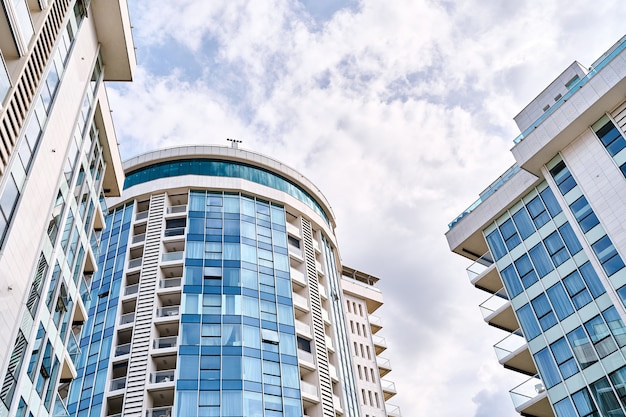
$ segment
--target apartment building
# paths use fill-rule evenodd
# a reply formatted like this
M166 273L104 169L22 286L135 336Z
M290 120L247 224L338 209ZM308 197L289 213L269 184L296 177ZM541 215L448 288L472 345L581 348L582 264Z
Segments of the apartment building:
M521 132L511 149L517 163L480 194L480 198L452 222L446 235L451 250L473 261L468 270L471 283L489 297L479 306L488 324L503 330L503 339L494 345L498 360L505 367L528 376L528 380L510 390L515 408L521 415L541 417L623 416L626 412L626 328L624 324L626 296L626 152L626 36L614 45L588 68L575 61L514 118Z
M76 375L78 344L76 338L86 317L91 275L96 268L99 231L104 225L103 197L119 195L123 185L123 172L103 81L128 81L132 78L135 62L127 5L124 0L0 0L2 7L0 14L0 379L0 416L65 416L68 384Z
M81 351L76 378L71 384L68 409L73 416L310 416L374 416L399 415L397 408L387 415L384 401L395 393L395 386L382 387L380 377L391 370L387 362L377 363L376 354L385 348L384 340L373 338L381 322L369 315L383 303L380 291L373 286L377 279L340 264L334 228L336 224L329 203L317 188L298 172L268 157L235 148L211 146L190 146L151 152L124 162L126 178L122 196L107 198L109 212L101 239L98 266L91 288L92 297L80 342ZM350 332L348 323L358 324L360 333ZM357 376L367 368L367 379Z

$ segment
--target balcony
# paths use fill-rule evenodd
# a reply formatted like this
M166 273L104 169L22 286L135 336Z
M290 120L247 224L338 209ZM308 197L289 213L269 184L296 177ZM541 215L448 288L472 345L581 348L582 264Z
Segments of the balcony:
M168 228L164 230L164 237L184 236L186 228L184 227L176 227L174 228Z
M503 288L480 305L481 311L486 322L491 325L509 332L513 332L520 327L513 310L510 302Z
M336 367L334 365L330 364L329 365L329 373L333 381L338 382L339 380L339 378Z
M145 241L146 235L145 233L141 233L132 237L132 244L136 244L141 243Z
M319 285L319 290L320 296L322 299L327 300L328 298L326 289L323 285Z
M77 365L78 358L81 352L78 341L77 341L76 337L73 332L70 332L70 333L67 346L67 350L71 359L75 366Z
M520 331L518 330L504 338L494 346L495 351L499 361L505 368L514 370L521 373L531 376L538 374L526 342Z
M333 402L336 413L342 415L344 414L344 411L342 407L342 402L338 395L333 394Z
M378 355L385 351L387 348L386 340L383 337L375 335L372 335L372 340L374 344L376 355Z
M327 324L331 324L328 311L323 308L321 310L323 319Z
M129 312L131 313L127 313L120 316L120 320L119 324L122 325L133 323L135 319L135 312Z
M167 208L166 213L169 214L175 214L186 213L187 211L187 205L176 205L168 207Z
M110 387L110 391L115 391L124 389L126 386L126 376L125 376L123 377L122 377L111 380Z
M392 370L391 365L389 359L384 358L380 357L376 357L376 359L377 365L379 369L379 373L380 377L382 377L388 374Z
M143 258L141 257L138 258L130 259L128 263L128 270L140 267L142 264Z
M380 381L384 396L385 401L389 400L391 398L397 394L397 389L396 391L395 383L387 380L381 379Z
M184 257L184 251L180 251L176 252L167 252L162 254L162 262L171 262L182 261Z
M80 296L82 301L85 306L88 306L88 304L91 299L90 287L91 277L90 277L88 281L86 276L83 276L83 279L80 280Z
M171 417L173 412L173 407L160 407L158 408L154 408L146 410L146 417Z
M390 404L385 404L386 412L387 416L390 417L402 417L402 415L399 406L394 405Z
M327 335L325 335L326 346L327 350L332 351L330 352L335 352L335 347L333 341L331 337Z
M177 336L173 336L169 337L166 337L158 338L153 341L153 348L156 349L160 349L175 348L177 345Z
M305 275L301 272L291 268L290 271L290 276L292 280L293 281L299 284L299 285L303 287L307 285Z
M374 334L381 330L383 326L382 325L382 320L377 316L373 315L369 315L368 318L372 334Z
M534 376L511 390L510 392L516 411L523 415L537 417L555 417L547 396L547 391L541 380L538 376Z
M127 296L137 294L139 290L139 284L135 284L127 286L126 286L124 290L124 296Z
M301 236L300 229L296 226L288 222L286 224L286 228L288 233L294 236L299 237Z
M295 321L295 325L297 333L312 339L312 334L310 325L304 323L297 319Z
M165 289L180 288L182 281L182 277L174 277L176 278L171 278L161 279L159 282L159 288L161 289Z
M293 300L294 304L294 307L297 308L302 311L307 312L309 311L308 300L303 296L294 292L292 295Z
M57 393L53 411L52 417L70 417L70 415L66 407L66 404L64 403L64 399L60 397L58 393Z
M138 212L135 217L135 221L139 221L147 219L149 212L147 209L146 211Z
M179 315L180 306L176 305L174 306L169 306L158 308L156 313L158 318L169 317L175 317Z
M176 370L172 369L170 370L163 370L154 372L150 374L149 380L151 384L174 383L175 371Z
M493 294L497 292L503 288L503 284L498 272L489 252L488 252L477 260L466 269L469 277L470 281L475 287Z
M315 369L315 364L314 355L310 352L300 349L297 350L297 355L300 365L301 365L308 369L313 370Z
M125 343L127 344L123 344L116 346L115 351L115 356L121 356L129 354L131 350L131 343Z
M314 403L319 403L320 399L319 398L318 388L317 386L302 380L300 382L300 386L303 400Z

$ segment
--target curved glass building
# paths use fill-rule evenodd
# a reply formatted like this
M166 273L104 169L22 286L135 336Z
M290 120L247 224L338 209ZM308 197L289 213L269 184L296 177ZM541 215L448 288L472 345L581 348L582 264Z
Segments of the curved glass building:
M109 210L101 237L97 271L93 280L87 320L80 341L81 351L76 378L70 386L68 411L70 415L85 416L207 417L212 416L311 416L376 416L399 415L397 410L388 414L384 402L396 393L392 383L381 383L380 376L390 370L388 362L376 356L386 348L384 339L372 334L381 329L378 320L369 315L382 304L382 296L374 284L379 279L340 265L331 207L319 190L302 175L275 160L241 149L209 146L172 148L139 156L124 163L126 178L122 196L107 199Z

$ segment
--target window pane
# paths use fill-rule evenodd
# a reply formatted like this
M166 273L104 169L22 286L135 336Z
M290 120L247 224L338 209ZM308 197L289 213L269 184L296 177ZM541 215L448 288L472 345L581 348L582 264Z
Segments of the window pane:
M538 324L535 316L529 304L526 304L517 310L517 315L519 319L522 329L527 340L529 341L533 339L538 336L542 332Z
M535 354L535 358L537 365L539 369L539 372L546 387L550 388L557 384L561 382L561 378L558 371L553 358L548 348L544 348L544 349Z
M543 277L553 270L554 268L542 244L540 243L530 249L529 253L532 260L540 277Z
M574 311L569 298L564 289L561 283L557 283L546 291L551 302L559 319L562 320L572 314Z
M536 230L525 208L522 208L513 215L513 219L522 238L525 239L532 234Z

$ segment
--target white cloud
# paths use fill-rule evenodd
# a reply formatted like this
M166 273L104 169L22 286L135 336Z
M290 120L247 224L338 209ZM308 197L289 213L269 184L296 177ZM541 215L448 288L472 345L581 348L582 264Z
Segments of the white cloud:
M179 47L198 59L193 65L207 68L198 79L190 79L183 64L167 75L142 65L133 84L120 86L109 92L124 157L160 147L192 143L225 143L227 136L245 140L242 146L280 159L310 178L328 197L338 218L338 235L344 263L379 276L387 303L380 313L387 325L383 331L391 347L387 353L396 369L388 376L397 383L399 394L390 402L400 404L404 416L517 415L507 398L515 380L497 364L491 345L506 335L483 325L477 305L488 296L471 288L463 271L468 262L449 253L443 236L447 223L477 198L477 194L512 164L512 139L517 135L511 118L576 58L588 65L621 36L626 11L617 0L592 3L577 0L504 2L475 0L457 2L426 0L361 0L357 6L337 11L324 22L315 22L302 3L286 0L257 2L182 0L175 2L148 3L130 0L140 63L142 58Z

